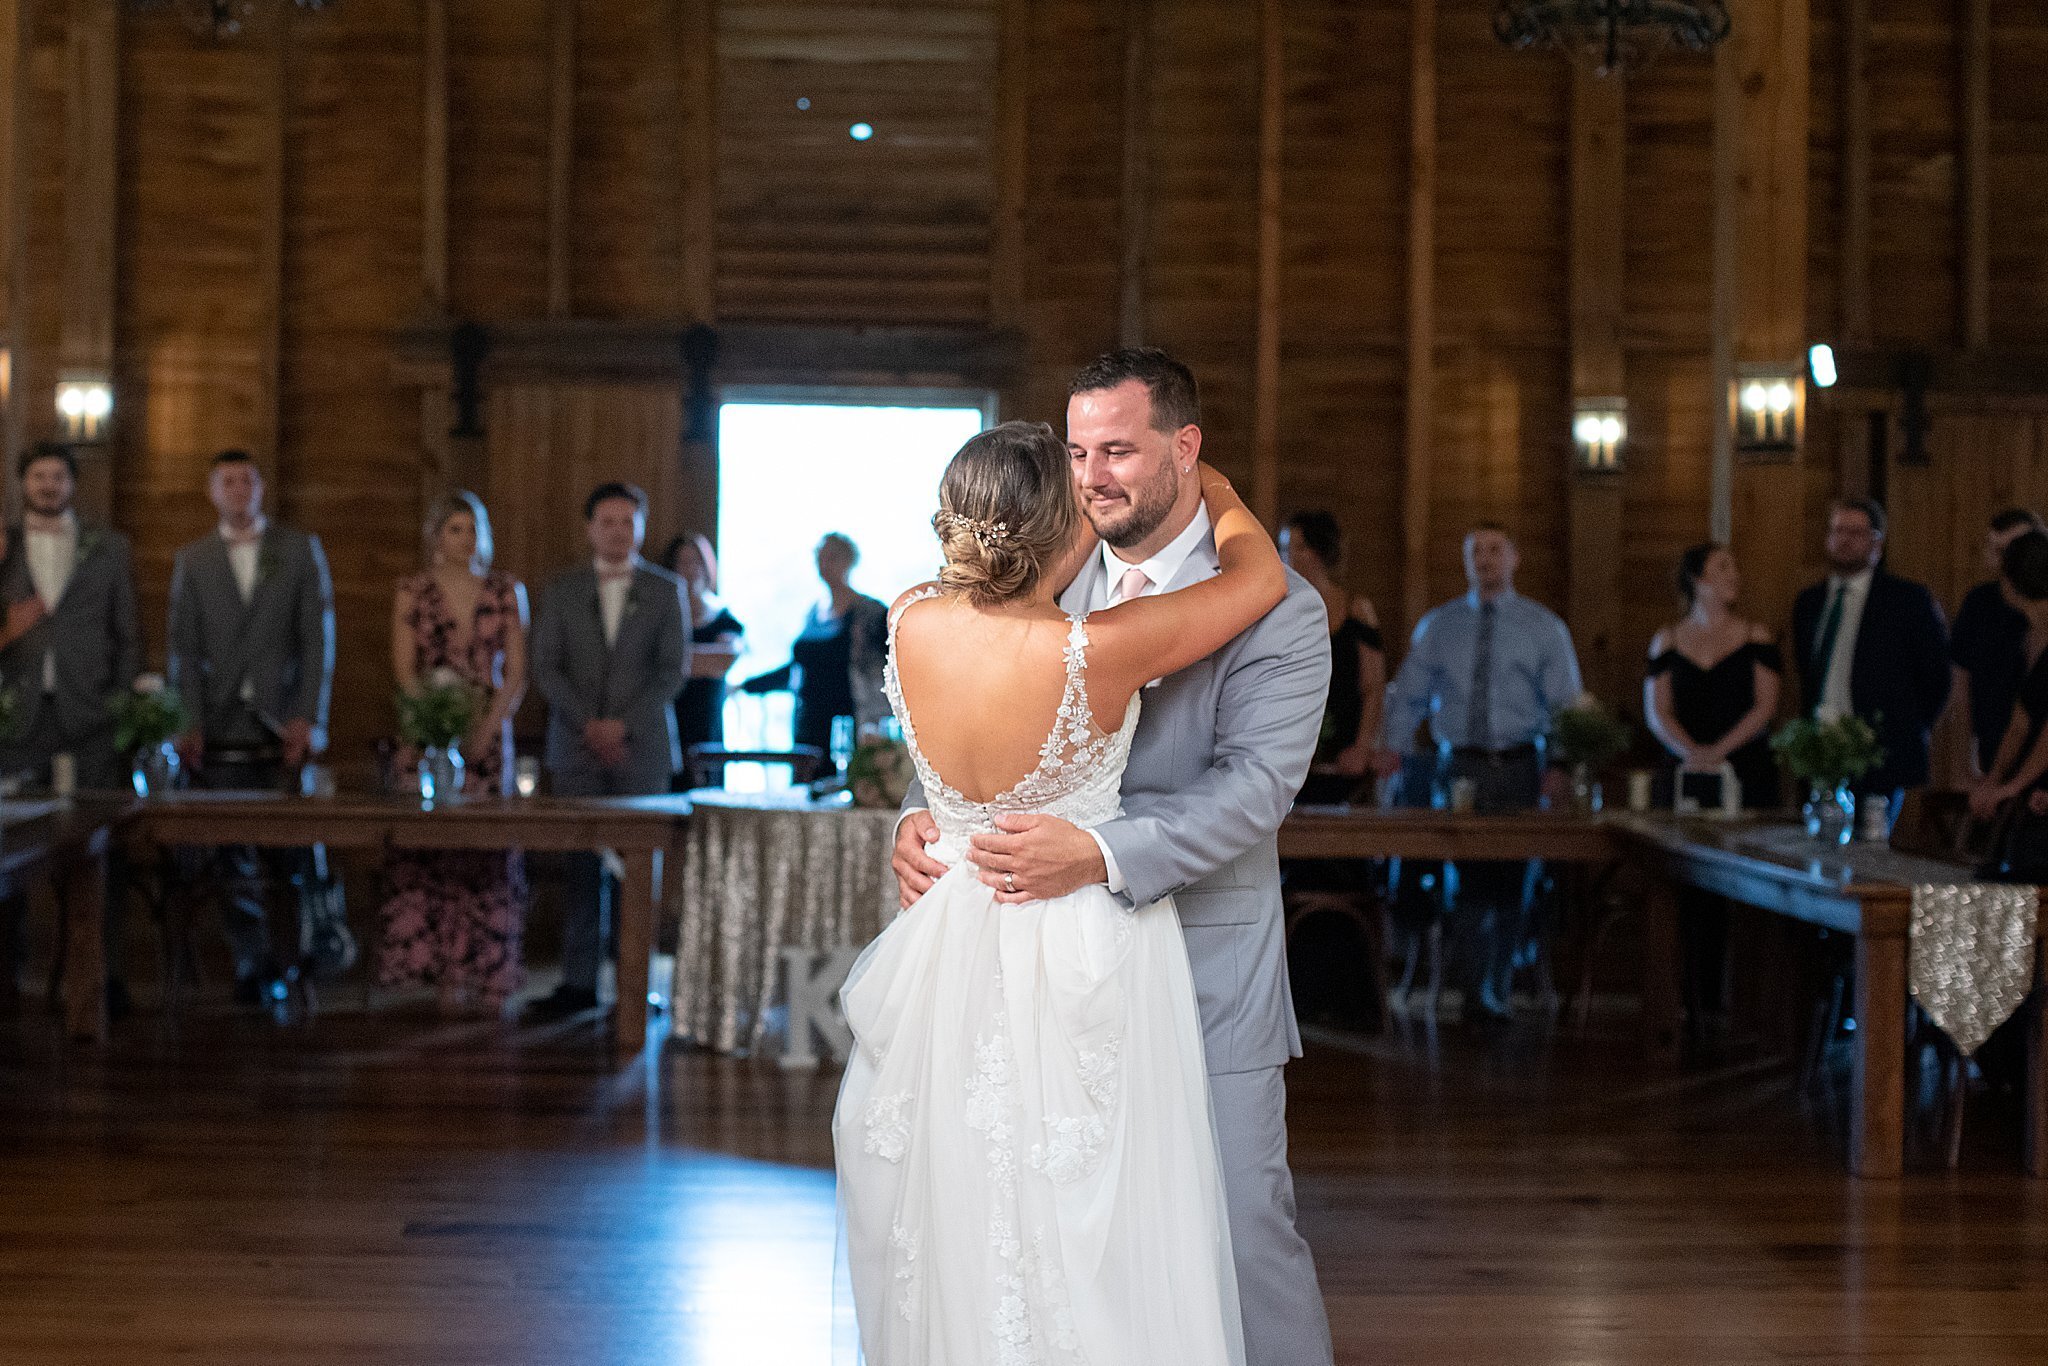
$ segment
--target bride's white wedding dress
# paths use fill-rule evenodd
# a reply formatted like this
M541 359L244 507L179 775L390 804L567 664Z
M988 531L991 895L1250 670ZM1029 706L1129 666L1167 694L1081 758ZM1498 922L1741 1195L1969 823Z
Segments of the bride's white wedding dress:
M991 803L974 803L952 788L922 754L895 668L895 624L929 589L895 614L885 683L942 837L931 852L951 870L864 951L841 994L855 1042L834 1119L839 1185L861 1344L867 1366L1146 1366L1238 1366L1243 1360L1239 1310L1194 989L1172 902L1125 911L1101 885L1045 902L1003 907L962 860L969 838L1006 812L1042 812L1088 827L1119 815L1119 789L1141 703L1135 696L1114 733L1097 727L1086 698L1086 620L1071 618L1063 702L1034 773Z

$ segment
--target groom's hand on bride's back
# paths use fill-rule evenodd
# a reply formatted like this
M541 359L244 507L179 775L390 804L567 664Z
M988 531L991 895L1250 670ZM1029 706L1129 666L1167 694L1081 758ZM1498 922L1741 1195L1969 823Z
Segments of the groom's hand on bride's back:
M891 865L899 883L900 907L907 908L923 895L946 870L946 866L930 856L926 847L940 836L936 824L928 811L918 810L910 813L899 822Z
M1008 905L1056 898L1108 880L1101 847L1088 832L1061 818L1038 814L1007 814L996 817L997 832L978 835L971 840L969 858L977 866L979 879L998 893L996 900Z

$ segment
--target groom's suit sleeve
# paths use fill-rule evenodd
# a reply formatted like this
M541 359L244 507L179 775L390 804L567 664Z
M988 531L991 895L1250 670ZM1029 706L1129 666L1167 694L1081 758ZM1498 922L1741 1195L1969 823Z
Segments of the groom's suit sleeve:
M1219 686L1214 756L1208 770L1182 791L1127 801L1132 813L1094 829L1114 854L1126 882L1118 899L1128 907L1144 906L1201 880L1278 830L1306 776L1319 737L1331 673L1327 615L1319 594L1291 574L1289 596L1249 632Z

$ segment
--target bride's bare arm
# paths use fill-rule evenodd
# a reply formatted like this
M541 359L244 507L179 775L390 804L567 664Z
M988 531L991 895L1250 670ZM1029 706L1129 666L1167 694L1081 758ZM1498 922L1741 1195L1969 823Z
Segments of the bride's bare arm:
M1175 592L1141 598L1093 615L1090 620L1090 668L1096 678L1116 691L1133 691L1154 679L1166 676L1210 655L1258 621L1287 596L1285 570L1272 539L1222 475L1205 465L1200 467L1203 491L1214 531L1220 573L1206 581Z

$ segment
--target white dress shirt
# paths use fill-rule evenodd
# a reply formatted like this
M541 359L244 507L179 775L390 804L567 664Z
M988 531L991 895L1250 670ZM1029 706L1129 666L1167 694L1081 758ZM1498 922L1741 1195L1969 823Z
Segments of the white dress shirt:
M1831 575L1822 604L1821 629L1825 628L1827 613L1836 593L1846 583L1841 616L1827 668L1822 695L1815 713L1817 719L1827 723L1855 713L1851 689L1855 648L1874 570L1866 569L1845 579Z
M1136 596L1141 597L1154 595L1177 575L1195 549L1211 529L1211 520L1204 502L1197 505L1195 517L1181 533L1150 558L1133 564L1123 559L1104 541L1100 547L1105 572L1090 609L1102 610L1122 602L1121 590L1122 577L1132 568L1141 569L1149 582ZM1087 832L1096 843L1102 855L1106 872L1106 887L1113 895L1122 893L1127 885L1116 858L1105 840L1092 828Z
M614 644L625 610L631 586L635 560L629 560L618 565L595 560L594 566L598 579L598 596L605 642L608 647Z
M252 600L257 582L261 541L267 529L267 519L259 513L246 534L239 536L224 522L219 525L218 532L226 544L228 559L240 594L245 604Z
M76 515L68 510L57 518L48 520L41 526L25 526L26 558L32 584L46 612L54 612L65 591L76 564L78 533ZM53 694L57 687L54 646L45 651L42 672L42 691Z

